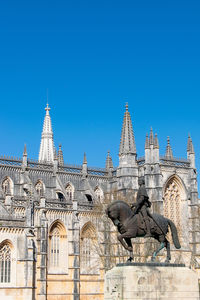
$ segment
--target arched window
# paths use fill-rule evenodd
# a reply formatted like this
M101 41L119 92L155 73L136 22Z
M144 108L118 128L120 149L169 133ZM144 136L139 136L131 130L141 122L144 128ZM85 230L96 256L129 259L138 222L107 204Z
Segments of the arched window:
M3 283L9 283L11 280L11 249L9 245L9 244L5 243L7 244L3 244L0 248L0 282Z
M2 190L5 195L12 195L13 193L13 185L12 180L8 177L7 177L3 180L2 185Z
M64 225L59 221L57 221L53 223L54 224L50 227L49 238L49 268L50 272L53 271L59 272L59 271L63 272L67 272L67 259L68 255L67 238L66 231Z
M96 187L95 191L94 189L95 195L98 201L102 201L103 197L103 191L98 187Z
M181 188L182 190L181 184L177 178L173 176L168 182L165 187L164 194L163 207L164 215L168 218L172 220L175 224L177 228L180 238L182 235L182 225L183 225L181 221L181 195L182 193Z
M81 237L80 259L80 268L81 274L97 274L99 273L100 263L100 258L98 252L99 249L96 237L96 232L92 225L93 224L87 223L82 230Z
M86 237L82 239L81 252L81 273L85 273L87 274L91 273L91 261L93 258L91 257L92 251L93 250L92 247L93 247L91 238L87 237Z
M35 186L35 188L37 192L37 193L40 197L44 196L44 184L40 181L38 181Z
M74 188L71 184L67 184L66 188L66 192L69 199L70 200L72 201L74 197Z
M51 243L50 256L51 266L56 267L58 267L60 262L59 260L60 250L60 234L58 228L54 228L52 231L51 236Z

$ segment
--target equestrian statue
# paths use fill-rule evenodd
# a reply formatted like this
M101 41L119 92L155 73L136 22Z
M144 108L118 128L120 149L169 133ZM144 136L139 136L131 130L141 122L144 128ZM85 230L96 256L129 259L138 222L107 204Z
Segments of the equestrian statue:
M167 257L165 262L169 262L171 259L170 248L170 244L165 235L168 233L168 228L170 227L172 235L172 239L174 244L177 249L181 248L179 241L176 227L174 223L169 219L159 214L155 213L151 214L149 208L151 207L151 203L148 196L146 191L144 177L140 177L138 180L139 188L136 199L136 203L133 203L131 207L124 201L118 200L113 202L107 207L106 212L108 216L112 221L117 228L119 233L118 239L124 248L130 252L130 256L128 261L133 261L133 249L132 245L131 238L142 237L151 237L157 240L160 244L157 250L152 255L151 261L155 261L157 254L165 247L167 251Z

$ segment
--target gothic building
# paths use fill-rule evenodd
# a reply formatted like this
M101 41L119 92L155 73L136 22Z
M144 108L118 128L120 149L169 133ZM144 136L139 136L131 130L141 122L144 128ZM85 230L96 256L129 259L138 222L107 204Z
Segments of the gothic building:
M195 155L192 140L188 136L187 159L174 158L168 137L165 156L160 156L158 138L151 128L150 135L146 136L144 157L138 158L130 114L127 105L124 116L119 153L119 164L117 168L113 167L112 158L108 152L105 169L88 167L85 155L81 166L64 164L61 146L57 152L54 146L53 135L48 105L47 104L42 134L38 162L28 158L27 150L25 145L22 158L0 156L0 299L25 300L69 300L84 300L103 299L104 289L104 277L105 271L111 268L118 262L126 261L128 253L117 242L115 229L105 214L105 208L112 200L121 199L130 203L136 200L136 195L138 188L138 177L143 175L153 211L161 213L173 220L177 227L182 247L179 251L172 247L172 262L181 262L192 268L199 273L200 264L200 239L199 202L197 190L197 174L195 164ZM143 240L136 239L133 246L136 261L145 261L152 253L155 243L150 239ZM157 259L163 261L162 253Z

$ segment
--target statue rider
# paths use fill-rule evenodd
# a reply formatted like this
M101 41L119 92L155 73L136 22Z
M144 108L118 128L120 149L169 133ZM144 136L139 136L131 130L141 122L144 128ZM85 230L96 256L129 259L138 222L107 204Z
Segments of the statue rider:
M131 208L134 208L134 215L141 213L142 216L146 226L146 233L145 237L151 237L150 226L150 222L148 216L152 218L151 214L148 208L151 207L151 203L149 200L145 186L145 181L143 175L141 178L140 176L138 180L139 188L137 195L136 201L137 202L132 204Z

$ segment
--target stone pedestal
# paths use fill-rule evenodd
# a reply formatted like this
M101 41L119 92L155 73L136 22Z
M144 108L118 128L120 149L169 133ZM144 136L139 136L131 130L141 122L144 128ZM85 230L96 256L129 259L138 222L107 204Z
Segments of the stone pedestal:
M127 263L123 264L119 264L115 267L107 272L105 276L105 280L104 299L107 300L146 300L166 300L170 299L185 300L199 300L199 294L198 277L196 273L182 264L150 263Z

